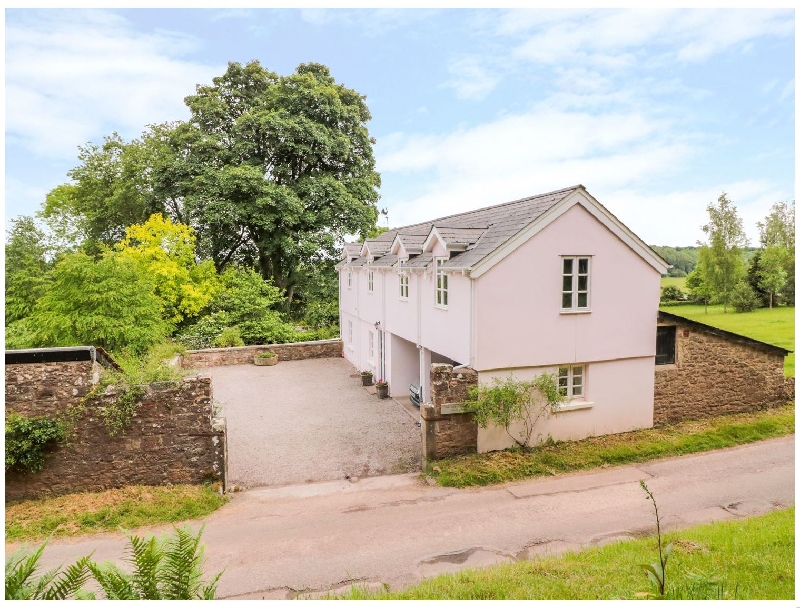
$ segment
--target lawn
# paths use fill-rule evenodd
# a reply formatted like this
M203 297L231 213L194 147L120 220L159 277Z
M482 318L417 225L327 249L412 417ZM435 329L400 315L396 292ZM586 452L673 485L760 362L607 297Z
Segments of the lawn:
M607 466L644 462L659 458L695 453L754 442L793 433L795 425L794 403L760 412L721 416L703 420L682 422L675 425L539 446L526 450L509 450L479 454L470 454L435 461L430 466L430 473L443 486L463 487L499 483L528 478L546 476Z
M667 565L666 599L725 599L756 600L777 599L790 600L794 598L794 507L759 517L709 524L665 534L664 543L673 543L673 550ZM375 593L356 587L344 599L452 599L457 600L498 599L634 599L637 594L654 591L638 564L651 563L658 559L656 537L650 537L611 544L578 552L439 576L402 591ZM643 509L649 504L643 500Z
M685 285L686 277L661 277L661 288L672 286L677 287L685 292L686 290Z
M795 308L781 307L770 309L765 308L746 313L736 313L730 308L725 314L721 305L709 306L707 314L702 305L683 305L679 306L661 306L662 310L722 329L740 334L794 351L795 321ZM785 358L784 371L785 376L794 376L794 352Z
M55 537L71 536L116 530L120 527L131 529L149 525L177 522L204 517L226 503L228 499L213 490L208 486L177 485L173 486L134 486L94 493L82 493L22 502L6 505L5 518L5 534L6 542L34 541L43 539L51 534Z

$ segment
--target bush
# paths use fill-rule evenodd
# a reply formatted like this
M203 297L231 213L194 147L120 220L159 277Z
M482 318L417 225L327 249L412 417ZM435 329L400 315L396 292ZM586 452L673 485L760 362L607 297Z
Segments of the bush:
M63 423L46 417L25 417L14 414L10 414L6 419L5 426L5 471L13 470L24 473L34 473L40 471L44 466L46 454L58 445L66 440L67 433Z
M661 293L661 301L663 302L682 301L686 300L686 294L679 288L675 286L667 286L662 288Z
M234 327L225 328L215 339L213 343L215 347L220 348L244 346L244 342L241 337L238 328Z
M761 302L758 296L746 282L739 282L733 292L731 298L731 304L736 312L751 312L760 306Z

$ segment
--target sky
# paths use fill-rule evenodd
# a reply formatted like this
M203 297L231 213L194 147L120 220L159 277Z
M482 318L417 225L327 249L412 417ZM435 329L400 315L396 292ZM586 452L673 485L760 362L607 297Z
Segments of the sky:
M775 202L794 200L795 67L794 10L559 10L175 9L116 10L5 9L6 132L6 218L35 214L50 189L69 180L67 172L78 164L78 146L117 132L127 140L140 136L146 125L189 118L182 99L224 72L228 62L258 61L273 72L289 75L302 62L326 63L336 80L366 96L377 166L382 178L380 208L386 208L392 228L580 184L650 245L693 245L705 237L700 227L707 221L706 206L726 191L737 207L752 245L758 245L757 223Z

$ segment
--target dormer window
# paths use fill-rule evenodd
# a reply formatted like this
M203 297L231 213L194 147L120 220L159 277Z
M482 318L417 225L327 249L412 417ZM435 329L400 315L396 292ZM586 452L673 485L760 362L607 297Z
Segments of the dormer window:
M368 291L369 293L373 293L374 289L374 274L372 270L368 271Z
M353 272L349 271L347 273L347 287L349 290L352 286L352 273Z
M408 299L409 295L409 278L407 274L400 274L400 299L404 299L404 300Z
M436 258L436 279L435 302L437 306L446 308L448 305L448 277L444 270L443 265L447 262L447 258Z

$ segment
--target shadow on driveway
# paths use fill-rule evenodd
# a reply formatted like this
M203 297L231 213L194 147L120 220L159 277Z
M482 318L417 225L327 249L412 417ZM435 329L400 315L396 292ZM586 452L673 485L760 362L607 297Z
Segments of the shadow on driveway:
M357 371L344 359L327 358L284 362L272 367L245 365L216 367L201 371L211 377L215 400L221 405L220 415L227 418L229 483L249 487L289 484L419 471L421 462L421 430L393 399L379 400L362 388L360 377L350 378Z

